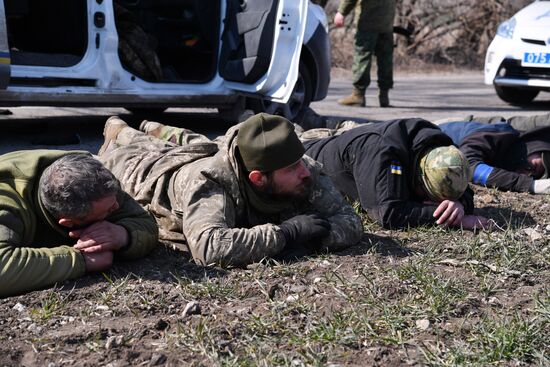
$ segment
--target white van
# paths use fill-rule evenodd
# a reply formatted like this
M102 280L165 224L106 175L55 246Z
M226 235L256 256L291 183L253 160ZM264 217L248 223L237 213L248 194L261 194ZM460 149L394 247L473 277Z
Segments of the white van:
M323 99L327 94L330 70L330 50L326 17L322 8L305 0L5 0L0 3L0 106L103 106L124 107L132 111L154 110L161 111L169 107L212 107L226 113L239 111L246 105L254 110L280 114L294 120L311 101Z

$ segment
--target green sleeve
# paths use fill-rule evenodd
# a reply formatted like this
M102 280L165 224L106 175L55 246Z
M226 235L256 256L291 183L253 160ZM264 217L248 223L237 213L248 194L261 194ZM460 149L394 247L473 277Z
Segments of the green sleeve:
M23 228L22 222L7 211L0 211L0 297L10 296L37 289L70 279L82 276L85 272L85 264L83 256L77 251L67 246L63 246L52 248L37 248L23 247L20 242L21 236L16 230Z
M106 219L110 222L124 227L128 232L130 239L129 245L126 249L116 252L116 256L126 259L137 259L145 256L154 249L158 242L158 228L155 219L132 198L127 193L123 193L119 197L120 208L114 214Z
M347 16L355 7L357 3L357 0L342 0L338 9L338 12L345 16Z

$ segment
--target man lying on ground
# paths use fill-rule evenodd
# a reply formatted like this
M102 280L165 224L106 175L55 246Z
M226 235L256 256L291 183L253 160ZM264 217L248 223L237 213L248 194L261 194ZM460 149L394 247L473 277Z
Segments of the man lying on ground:
M158 232L154 219L127 194L120 190L118 181L102 164L88 153L40 150L14 152L0 156L0 296L9 296L36 289L81 276L86 272L102 271L111 267L114 257L132 259L144 256L156 245Z
M535 116L516 116L507 120L502 117L480 117L470 116L461 121L445 122L438 125L453 141L467 158L470 169L472 183L479 185L495 188L505 191L526 192L537 194L550 194L550 181L548 171L550 167L550 114ZM444 119L448 121L453 119Z
M261 114L253 116L244 122L231 128L217 144L200 135L181 128L179 137L159 134L159 124L145 122L142 126L151 136L129 127L120 119L113 117L107 121L104 132L105 142L99 152L100 158L119 179L126 190L156 215L160 229L160 239L174 243L184 243L197 263L206 265L241 266L270 257L285 258L290 255L342 249L358 242L362 234L362 226L359 218L334 187L330 179L321 173L319 164L308 157L303 156L304 148L295 133L293 125L282 117Z
M441 225L469 228L488 226L488 219L473 215L473 192L468 188L468 174L465 159L453 145L451 139L440 131L435 125L421 119L410 119L362 124L351 121L345 121L339 124L336 129L312 129L304 132L296 125L300 138L305 142L306 154L324 164L323 171L329 175L338 189L352 199L359 200L363 208L385 228L399 228L434 223ZM148 134L178 144L185 144L199 135L184 129L145 120L140 128Z

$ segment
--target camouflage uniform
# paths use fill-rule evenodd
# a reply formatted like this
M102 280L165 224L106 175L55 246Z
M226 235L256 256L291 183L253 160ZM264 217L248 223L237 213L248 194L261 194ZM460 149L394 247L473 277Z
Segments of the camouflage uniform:
M106 151L100 158L105 164L120 180L125 190L135 196L136 200L153 212L161 228L160 235L161 239L172 241L186 241L186 245L197 263L241 266L280 254L287 244L281 229L277 224L296 215L315 212L328 219L331 225L331 233L320 241L322 250L338 250L359 242L362 232L362 226L359 218L334 187L328 177L320 173L320 165L308 157L303 158L312 175L313 187L309 198L302 204L295 204L276 214L267 214L260 212L250 205L245 193L242 174L235 155L238 125L230 129L225 136L215 143L198 134L192 134L192 141L200 143L181 146L149 136L130 128L123 128L116 139L117 149ZM181 133L175 140L186 141L184 129L170 130ZM165 134L164 137L170 139L174 134Z
M378 79L378 85L380 90L387 90L393 87L393 25L395 14L395 0L343 0L337 11L346 16L355 8L355 17L356 27L354 60L352 69L353 75L353 85L355 89L364 93L370 83L370 70L372 62L372 56L375 55L377 59Z

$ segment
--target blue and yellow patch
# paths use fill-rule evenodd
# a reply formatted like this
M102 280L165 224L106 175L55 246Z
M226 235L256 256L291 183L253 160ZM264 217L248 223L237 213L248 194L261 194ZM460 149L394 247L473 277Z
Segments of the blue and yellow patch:
M10 65L11 63L10 53L8 52L0 52L0 64L5 64Z
M402 175L402 168L399 164L393 163L390 165L391 171L391 173L394 174L398 175Z

